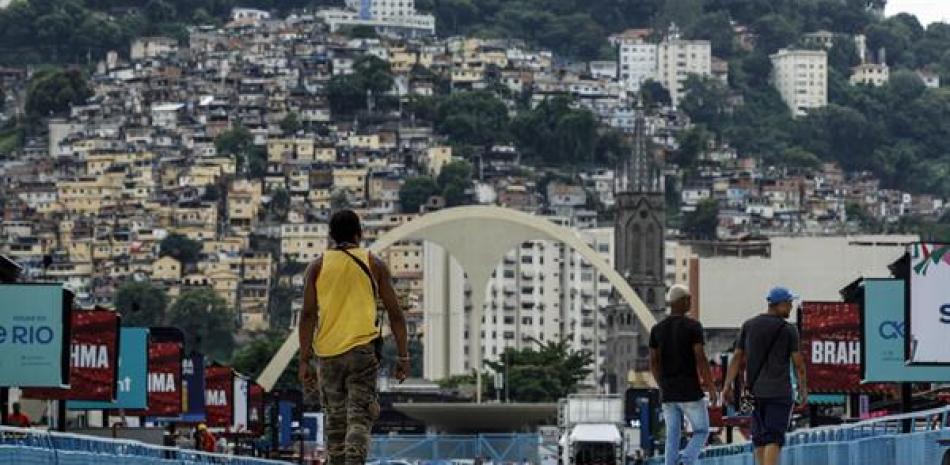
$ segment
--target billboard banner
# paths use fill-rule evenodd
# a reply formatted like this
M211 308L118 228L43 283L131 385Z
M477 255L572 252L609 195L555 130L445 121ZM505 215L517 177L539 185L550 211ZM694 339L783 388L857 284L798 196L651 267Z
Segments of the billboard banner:
M862 326L862 344L865 349L862 365L863 381L868 382L950 382L950 367L905 364L904 356L906 327L905 322L905 281L896 279L865 279L865 290Z
M116 382L116 400L112 402L86 401L70 401L66 404L68 409L77 410L132 409L145 409L147 405L148 342L149 330L145 328L121 328L119 339L119 349L118 378Z
M233 407L234 389L234 376L233 371L230 367L218 365L212 365L205 368L205 404L206 422L208 426L230 427L233 423L234 417Z
M59 400L112 401L115 397L118 372L119 332L120 319L117 312L106 309L71 311L69 389L49 388L36 388L24 389L23 396L29 398Z
M816 392L861 392L861 365L860 316L857 304L832 302L807 302L802 302L799 321L801 337L800 350L805 361L810 390Z
M950 364L950 244L919 243L910 245L910 305L907 314L907 319L909 339L905 343L905 354L907 362L917 364Z
M263 387L256 383L252 382L250 384L248 398L248 429L258 433L262 433L264 429L265 401Z
M177 341L153 341L149 342L148 405L145 415L162 417L177 416L183 411L181 388L182 380L182 356L183 350L182 343Z
M186 421L203 421L205 418L205 381L204 356L198 353L194 353L183 360L182 373L182 404L185 410L181 418Z
M234 377L234 422L233 426L235 431L246 431L248 428L248 412L249 383L248 379L236 374Z
M1 284L0 289L0 302L4 303L0 311L0 386L31 387L65 387L68 380L69 307L71 303L65 299L62 284Z

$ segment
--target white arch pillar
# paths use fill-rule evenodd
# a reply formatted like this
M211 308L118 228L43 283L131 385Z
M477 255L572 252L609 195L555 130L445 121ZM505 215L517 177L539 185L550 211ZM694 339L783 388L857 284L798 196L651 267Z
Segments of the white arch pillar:
M544 218L505 208L489 206L473 206L447 209L419 217L388 232L369 247L372 252L378 253L397 242L405 240L429 240L442 246L446 252L456 258L466 273L472 288L472 310L469 315L469 366L481 373L481 320L487 284L494 269L508 251L528 240L551 240L563 243L576 251L603 275L632 309L644 327L648 329L656 323L654 316L621 275L569 229L557 225ZM257 380L266 390L270 390L299 347L296 327ZM478 386L478 397L482 389Z

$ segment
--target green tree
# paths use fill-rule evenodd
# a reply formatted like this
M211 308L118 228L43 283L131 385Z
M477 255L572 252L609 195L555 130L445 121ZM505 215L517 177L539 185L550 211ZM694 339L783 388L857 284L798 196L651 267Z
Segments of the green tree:
M704 125L720 136L728 124L730 116L729 90L718 81L712 78L689 75L685 83L686 94L681 102L680 107L691 119L695 123Z
M280 330L289 329L292 315L292 304L294 299L302 294L293 287L278 285L271 289L270 296L270 303L268 307L268 316L270 327L275 330ZM307 265L299 264L305 266Z
M286 338L286 332L275 331L256 336L234 353L231 365L236 371L249 376L253 379L259 377L272 358L276 354ZM287 367L278 379L274 387L276 389L299 389L300 387L297 375L298 364L295 358Z
M682 168L689 170L693 170L696 166L700 156L708 150L711 139L710 134L702 125L691 128L678 136L679 147L674 153L674 161Z
M437 110L438 117L437 130L448 137L454 142L473 145L488 146L507 139L508 111L504 103L491 93L480 91L455 92L441 101Z
M596 118L589 110L572 108L572 100L567 97L554 97L543 101L535 109L521 113L512 123L512 131L519 148L526 158L551 164L566 164L575 165L593 162L598 139Z
M330 79L326 87L326 91L331 110L335 116L341 116L352 115L365 106L366 98L365 92L351 76L347 76L337 75Z
M220 361L226 361L230 360L234 346L234 335L237 330L236 316L227 306L226 302L212 290L207 288L184 291L171 305L167 313L166 324L180 328L185 335L186 350L196 350L209 355L213 358Z
M280 128L284 134L293 134L297 132L302 126L299 120L298 116L296 112L290 112L280 121Z
M279 188L274 190L271 196L271 200L269 207L272 213L280 220L285 220L289 211L290 203L290 197L288 193L285 189Z
M67 70L59 69L51 69L37 72L32 78L27 88L26 113L32 118L41 118L54 115L59 115L69 110L70 106L82 103L92 94L81 71L74 69Z
M589 368L593 363L593 354L586 350L574 351L567 340L559 341L535 342L535 346L518 349L508 348L499 356L497 361L484 361L496 373L507 374L507 379L509 400L517 402L553 402L577 391L578 384L593 371Z
M466 204L466 196L465 191L470 187L471 183L472 165L463 159L446 164L442 169L437 178L437 184L446 200L446 205L450 207Z
M197 262L200 257L202 247L200 243L180 234L172 233L163 239L160 244L160 256L170 256L184 264L192 264Z
M727 12L721 11L703 14L687 31L687 37L693 39L702 39L711 41L712 52L714 56L725 59L732 58L737 48L734 28Z
M770 14L761 17L752 24L752 30L757 34L756 47L763 52L769 54L773 53L781 48L785 48L795 43L798 35L798 31L788 17L778 14Z
M717 201L713 199L707 199L700 202L696 207L695 211L685 213L683 220L683 225L682 232L692 239L713 240L717 239L718 214L719 210Z
M429 176L420 176L407 179L400 189L399 194L400 203L402 212L407 213L418 213L422 205L426 203L430 197L439 193L439 188L435 181Z
M670 106L672 102L670 93L663 85L656 81L652 80L647 80L642 84L640 93L644 103L648 107Z
M147 282L126 281L117 288L114 299L115 307L122 317L122 325L129 327L144 327L159 326L164 323L166 309L168 305L168 298L165 291Z

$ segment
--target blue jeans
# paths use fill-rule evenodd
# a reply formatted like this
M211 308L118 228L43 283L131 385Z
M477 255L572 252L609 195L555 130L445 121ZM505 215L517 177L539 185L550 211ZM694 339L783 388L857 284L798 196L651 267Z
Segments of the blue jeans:
M700 454L705 444L709 434L709 420L706 399L702 399L691 402L670 402L662 404L664 419L666 427L665 465L677 465L681 463L685 465L693 465L697 463ZM684 415L691 426L693 434L682 453L679 449Z

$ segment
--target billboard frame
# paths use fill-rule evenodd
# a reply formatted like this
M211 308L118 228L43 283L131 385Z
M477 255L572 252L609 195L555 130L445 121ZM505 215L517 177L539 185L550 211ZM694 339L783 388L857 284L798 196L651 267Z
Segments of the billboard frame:
M905 295L904 322L905 326L904 349L904 359L906 364L910 366L920 366L943 367L950 366L950 361L946 362L914 362L912 355L913 351L912 316L912 294L913 296L912 284L913 266L913 248L923 245L933 245L950 247L950 242L930 241L918 241L906 245L905 252L907 256L907 264L905 284Z

